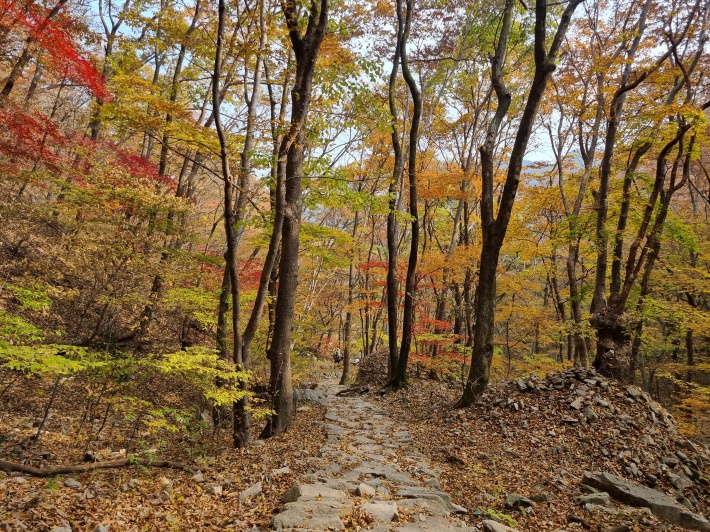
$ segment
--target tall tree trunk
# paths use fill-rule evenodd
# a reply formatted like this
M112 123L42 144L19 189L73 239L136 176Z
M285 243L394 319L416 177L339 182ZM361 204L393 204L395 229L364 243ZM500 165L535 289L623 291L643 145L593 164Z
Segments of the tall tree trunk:
M406 47L412 20L415 0L406 0L406 14L402 14L402 0L397 0L397 9L398 27L404 27L399 43L402 72L412 98L413 112L409 133L408 160L407 170L409 186L409 212L411 219L411 231L410 248L407 272L405 283L405 292L402 325L402 339L396 369L390 380L389 387L393 389L398 389L407 385L407 368L412 339L412 331L414 319L414 297L416 289L416 271L418 259L420 229L419 224L416 173L418 133L422 110L422 98L418 87L409 69Z
M370 244L368 250L366 262L368 266L365 271L364 280L364 288L365 300L364 309L361 309L361 316L364 311L364 315L361 320L362 324L362 328L363 358L367 358L372 352L370 348L370 331L372 319L370 312L370 268L369 266L372 259L372 254L375 242L375 238L376 218L373 213L371 217L372 223L370 239ZM363 297L361 292L360 298Z
M302 33L298 7L291 0L281 3L296 62L295 80L291 94L292 107L290 127L279 148L279 170L284 176L285 199L281 240L281 255L279 265L279 282L275 309L273 337L269 351L270 365L270 383L273 414L269 418L260 437L270 437L286 431L292 427L294 412L290 357L294 310L298 280L298 262L299 240L302 200L302 187L305 145L305 128L312 88L313 75L318 54L327 29L328 22L329 0L320 0L320 4L314 2L309 5L307 28Z
M228 341L229 327L228 322L229 302L231 295L230 277L228 269L225 267L223 273L223 277L220 290L216 336L216 345L220 358L224 360L229 360L230 358L228 351Z
M687 365L692 366L695 364L694 349L693 331L690 327L686 331L685 341L687 360Z
M350 345L350 341L352 321L352 307L354 299L355 269L355 250L353 250L353 255L350 260L348 282L348 294L346 316L343 331L343 370L340 381L341 386L346 384L350 374L351 352ZM357 210L354 217L352 236L355 243L359 222L359 213Z
M251 345L257 331L262 316L270 281L278 255L278 248L283 226L285 194L283 175L279 174L275 185L274 204L275 213L272 232L255 299L248 322L243 333L240 329L241 312L237 260L237 249L241 239L248 195L250 191L251 153L254 143L256 111L260 95L263 58L266 42L264 1L260 2L259 13L260 37L251 96L247 98L247 126L244 145L240 161L238 193L235 198L236 186L231 182L228 148L219 110L223 96L220 87L222 48L224 40L224 0L219 1L219 25L213 87L213 116L220 143L223 176L225 180L225 231L227 240L226 269L220 308L223 309L225 288L230 285L232 298L232 331L234 340L233 359L239 370L249 372ZM243 380L238 383L243 396L234 404L233 427L233 438L235 447L244 447L251 441L248 393L248 382Z
M215 60L212 84L213 113L215 126L220 144L220 152L221 170L223 182L223 213L227 250L225 254L225 268L229 281L232 307L231 320L233 339L233 348L232 357L235 364L241 356L240 303L240 288L237 267L234 215L234 198L235 188L232 178L230 167L228 143L220 112L221 102L220 86L222 75L225 18L226 7L225 0L218 0L218 30L215 54Z
M403 24L398 24L395 50L388 88L389 105L391 116L391 134L394 156L394 164L392 177L389 183L388 192L387 239L388 264L386 281L387 291L388 343L389 350L388 363L388 379L393 377L397 366L398 356L398 333L397 328L398 301L397 260L398 242L396 214L397 210L397 193L402 176L404 161L398 127L398 113L396 103L396 83L401 55L400 42L404 32ZM396 8L400 9L399 2Z
M244 229L245 214L248 197L251 192L251 158L255 140L256 128L256 113L261 93L262 66L266 43L265 12L265 0L260 0L259 5L259 45L256 58L251 96L245 97L247 106L247 122L244 145L240 157L239 184L235 212L235 246L239 246ZM269 248L260 279L259 287L250 319L242 336L240 348L235 361L241 370L248 372L251 367L251 344L255 335L262 314L269 275L274 266L278 245L278 239L282 223L279 217L275 217ZM234 404L233 427L233 439L235 447L240 448L248 445L251 440L248 387L248 381L243 381L239 384L244 396Z
M509 109L512 97L503 80L502 70L513 20L515 0L506 0L495 54L491 59L491 78L498 102L498 106L488 128L486 139L481 149L482 175L481 215L482 235L482 249L475 305L475 326L471 367L464 391L457 405L462 407L471 404L483 391L488 384L494 344L495 303L496 291L496 272L500 251L510 220L519 182L523 159L534 124L540 102L549 78L554 70L556 58L574 12L582 0L573 0L569 2L561 17L548 51L547 48L547 0L536 0L535 11L535 34L534 45L535 73L516 135L499 204L497 217L494 216L493 184L494 168L493 158L496 141L502 121Z

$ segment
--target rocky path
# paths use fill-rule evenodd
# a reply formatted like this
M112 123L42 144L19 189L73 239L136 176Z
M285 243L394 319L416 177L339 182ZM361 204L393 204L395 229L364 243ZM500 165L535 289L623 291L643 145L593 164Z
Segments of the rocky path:
M455 515L466 510L451 504L450 496L440 489L437 471L432 470L425 457L412 444L412 439L406 430L391 420L375 405L361 397L336 396L344 388L332 382L327 382L318 386L317 391L323 395L327 408L325 426L329 437L317 456L308 458L312 463L308 474L284 495L282 512L274 517L273 523L275 530L340 530L357 526L382 532L390 531L413 532L426 531L473 530Z

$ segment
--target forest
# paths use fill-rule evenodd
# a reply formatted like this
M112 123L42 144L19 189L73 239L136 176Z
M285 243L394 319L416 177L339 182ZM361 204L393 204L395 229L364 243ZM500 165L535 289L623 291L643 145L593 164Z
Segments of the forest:
M699 448L710 442L710 147L708 143L710 2L706 0L468 0L362 0L0 0L0 470L55 481L57 474L140 466L154 483L170 468L202 475L216 463L248 472L261 459L269 470L293 464L293 454L320 444L309 418L322 416L320 395L369 397L396 419L430 423L412 436L425 446L436 415L459 423L487 404L519 412L518 394L562 389L560 382L612 389L630 405L641 397L674 417L673 430ZM64 517L30 517L12 505L9 475L0 485L7 508L0 520L23 519L39 530L104 530ZM277 481L260 495L264 507L234 518L232 528L265 526L281 486ZM572 407L587 417L563 423L597 423L600 397ZM452 451L449 443L441 467L471 466L474 457ZM700 468L688 487L702 502L710 476ZM125 520L125 530L157 528L145 515ZM368 512L357 510L346 528L372 525ZM706 508L686 492L675 498L695 512ZM544 517L528 530L551 530L556 518ZM184 514L175 530L200 529ZM511 527L513 523L486 509L482 514ZM468 488L448 486L471 504ZM222 522L204 523L205 530L229 528ZM493 402L505 385L513 395ZM485 429L470 426L458 440Z

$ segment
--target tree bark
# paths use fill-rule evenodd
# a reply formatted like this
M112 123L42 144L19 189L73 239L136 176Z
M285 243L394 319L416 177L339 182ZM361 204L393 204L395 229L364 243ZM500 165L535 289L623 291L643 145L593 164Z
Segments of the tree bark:
M343 369L340 381L341 386L346 384L350 374L351 354L350 343L352 320L352 307L354 300L355 266L355 250L353 250L353 255L350 260L348 280L348 294L346 315L343 330ZM354 218L352 235L354 244L359 224L359 212L356 210Z
M130 466L155 467L184 470L195 473L200 469L180 463L163 460L148 460L134 456L117 460L97 462L68 466L58 466L46 468L38 468L26 465L8 461L0 460L0 469L7 472L19 472L28 475L38 477L46 477L87 472L99 469L117 468Z
M261 91L262 68L266 42L265 13L265 0L260 0L259 5L259 45L256 58L251 96L245 97L247 106L247 122L244 145L240 157L238 195L236 200L234 221L235 237L235 247L239 246L244 229L244 222L248 196L251 192L251 153L255 143L256 113ZM269 248L261 275L257 295L247 327L241 337L240 349L234 361L241 370L248 372L251 367L251 345L262 315L269 275L274 266L282 222L280 217L275 217ZM236 448L241 448L249 444L251 440L248 387L248 381L241 381L239 385L243 395L241 399L235 403L233 415L233 440Z

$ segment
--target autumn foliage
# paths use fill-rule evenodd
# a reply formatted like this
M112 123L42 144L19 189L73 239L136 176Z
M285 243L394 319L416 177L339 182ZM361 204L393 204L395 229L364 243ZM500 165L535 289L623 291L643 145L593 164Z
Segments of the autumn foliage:
M239 2L226 11L218 95L224 139L216 135L213 97L217 14L214 3L102 1L85 4L0 0L0 84L0 170L0 343L15 346L73 345L126 361L198 348L231 361L238 341L232 330L245 331L262 285L263 306L251 345L253 381L267 385L280 276L278 244L271 269L266 265L280 200L280 187L292 182L278 153L290 124L295 65L289 54L290 37L279 5ZM515 189L515 201L494 270L492 379L596 362L603 315L619 334L603 352L627 352L633 379L650 391L672 367L674 380L700 381L702 372L682 373L677 366L705 368L710 347L709 200L707 19L695 5L636 0L605 3L604 16L592 17L594 1L575 14L541 101ZM398 77L388 95L394 22L391 4L332 5L330 25L315 67L309 114L304 126L302 190L288 197L302 200L294 319L289 346L296 375L307 380L313 355L331 363L335 349L363 360L389 349L388 301L396 301L398 340L406 297L412 295L410 376L463 381L472 363L480 274L486 215L481 196L490 184L493 214L501 205L515 140L535 72L534 11L515 6L501 75L512 99L490 152L490 183L484 182L481 150L499 105L489 70L500 32L499 13L484 3L415 5L407 51L423 95L422 126L415 146L420 237L413 295L405 289L412 221L406 162L394 180L393 124L403 142L414 111L408 87ZM395 290L387 291L387 217L394 221ZM232 243L239 297L236 306L224 257ZM705 393L691 386L681 408L705 409ZM225 213L232 216L232 237L226 237ZM688 419L683 428L706 426L704 421ZM608 211L599 221L602 195Z

